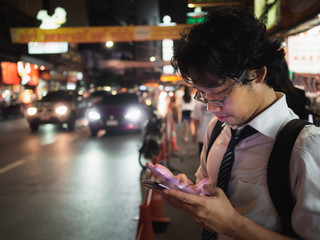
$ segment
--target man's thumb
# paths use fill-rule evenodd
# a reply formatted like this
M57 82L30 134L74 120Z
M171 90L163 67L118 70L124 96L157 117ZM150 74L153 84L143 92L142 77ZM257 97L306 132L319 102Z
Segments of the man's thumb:
M208 184L205 184L203 187L203 188L205 195L210 196L212 196L216 194L217 192L215 187Z

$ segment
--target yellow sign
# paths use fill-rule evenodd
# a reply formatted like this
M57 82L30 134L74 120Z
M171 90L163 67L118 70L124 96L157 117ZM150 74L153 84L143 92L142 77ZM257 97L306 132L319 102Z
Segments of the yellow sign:
M252 0L188 0L188 4L191 4L195 6L210 7L222 6L233 5L240 5L252 2Z
M182 25L168 26L122 26L100 27L67 27L49 30L47 30L36 28L10 28L12 43L20 43L20 44L32 42L57 42L80 43L91 43L112 41L115 42L140 41L153 41L166 39L171 39L175 40L180 38L180 34L186 27L190 27L192 24L180 24Z
M168 75L162 74L161 78L159 79L163 82L176 82L183 81L183 78L181 76L175 75Z

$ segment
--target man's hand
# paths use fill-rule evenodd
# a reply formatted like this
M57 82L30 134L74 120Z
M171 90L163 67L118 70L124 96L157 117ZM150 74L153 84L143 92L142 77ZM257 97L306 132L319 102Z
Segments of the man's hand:
M219 188L208 185L204 185L203 190L207 196L202 196L191 194L184 192L171 189L163 191L163 195L166 200L172 205L183 209L190 213L190 214L196 222L204 228L214 232L222 233L226 233L230 232L238 219L242 217L232 206L223 191Z
M161 183L171 188L189 193L200 195L206 195L206 194L203 190L203 185L206 184L210 184L209 179L205 179L201 181L196 185L194 185L192 181L188 179L186 175L184 174L173 175L171 171L167 168L164 166L159 164L153 165L152 163L148 162L147 161L147 166L150 171L159 179Z
M173 175L169 169L159 164L154 165L148 161L147 165L148 169L161 181L161 183L171 188L171 189L161 191L162 196L173 206L183 209L190 213L194 220L202 226L202 227L214 232L222 233L227 231L228 226L233 226L232 222L236 220L239 215L241 217L232 206L222 190L216 187L210 186L210 182L208 178L201 181L196 185L195 185L189 180L185 174Z
M291 240L294 238L287 237L275 232L269 230L259 225L239 214L233 207L224 193L222 189L209 185L210 183L209 179L205 179L195 185L183 174L181 174L174 176L169 169L161 165L148 163L147 166L153 174L159 178L162 183L172 188L161 191L161 194L168 203L175 207L180 208L188 212L197 223L204 228L210 231L219 233L230 236L231 238L239 240L247 240L256 239L267 240L271 239L276 240Z

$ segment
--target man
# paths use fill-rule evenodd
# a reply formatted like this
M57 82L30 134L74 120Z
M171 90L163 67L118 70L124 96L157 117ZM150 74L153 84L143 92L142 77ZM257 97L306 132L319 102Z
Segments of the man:
M273 91L276 81L268 76L268 69L272 69L276 60L284 57L284 52L279 43L269 41L266 34L265 26L249 14L247 10L218 8L211 11L204 22L194 26L182 38L176 48L172 63L188 83L192 84L198 91L196 99L207 103L207 109L215 115L208 127L204 141L204 146L201 156L199 168L196 173L197 185L195 185L184 175L173 176L169 170L160 165L148 164L148 168L165 184L174 189L161 191L168 202L189 212L196 222L204 228L204 232L215 232L217 239L296 239L281 234L282 226L270 196L267 183L267 166L270 154L278 133L287 122L297 117L287 106L284 94ZM291 221L294 232L298 235L297 239L320 239L320 226L320 129L312 125L307 125L300 133L292 151L290 162L290 178L291 190L295 203ZM249 126L257 131L235 145L234 160L227 184L220 187L220 166L234 129L241 134ZM206 153L211 132L218 120L226 124L212 146L207 157Z

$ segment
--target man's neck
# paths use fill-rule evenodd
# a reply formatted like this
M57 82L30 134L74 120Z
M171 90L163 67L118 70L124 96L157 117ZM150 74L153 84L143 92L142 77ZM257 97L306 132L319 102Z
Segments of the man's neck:
M264 111L279 99L280 99L281 95L282 94L277 93L271 88L267 87L263 92L263 97L259 98L261 101L257 104L257 108L256 109L248 120L244 123L240 125L233 127L240 127L247 124L248 123L257 116Z

